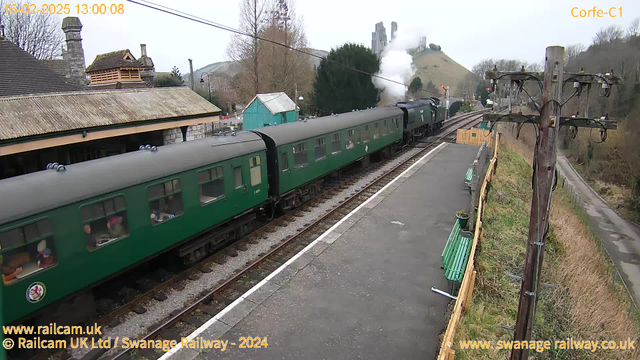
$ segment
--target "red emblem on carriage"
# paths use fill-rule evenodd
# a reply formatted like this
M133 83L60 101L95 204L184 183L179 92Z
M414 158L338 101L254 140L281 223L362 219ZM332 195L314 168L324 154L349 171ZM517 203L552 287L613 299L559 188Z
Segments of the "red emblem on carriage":
M26 296L28 301L32 303L36 303L42 300L46 294L46 286L41 282L36 282L32 284L27 288Z

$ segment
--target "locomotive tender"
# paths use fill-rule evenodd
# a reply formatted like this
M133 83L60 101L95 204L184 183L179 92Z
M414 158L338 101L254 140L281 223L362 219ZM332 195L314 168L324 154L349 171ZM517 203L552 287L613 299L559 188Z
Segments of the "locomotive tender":
M188 263L194 263L222 245L236 240L254 229L258 215L272 216L276 209L286 211L297 206L315 194L324 179L357 162L367 165L370 155L384 156L400 146L441 127L445 111L437 99L425 99L396 105L329 116L160 147L156 147L18 176L0 181L0 259L2 263L4 322L46 324L53 322L69 324L82 322L95 312L93 289L98 285L156 256L171 250Z

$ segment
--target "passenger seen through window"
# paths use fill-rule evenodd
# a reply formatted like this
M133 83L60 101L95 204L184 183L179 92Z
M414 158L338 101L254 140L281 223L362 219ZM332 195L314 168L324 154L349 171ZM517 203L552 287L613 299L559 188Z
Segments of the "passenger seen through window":
M49 220L45 219L20 227L0 233L0 259L3 282L6 286L39 271L52 266L57 262L54 245L52 229Z
M117 197L86 205L81 206L81 212L83 223L83 230L85 237L88 250L93 250L125 237L129 235L125 200L122 195Z
M148 194L151 222L155 225L170 220L183 213L183 207L180 181L176 179L160 184L148 187Z

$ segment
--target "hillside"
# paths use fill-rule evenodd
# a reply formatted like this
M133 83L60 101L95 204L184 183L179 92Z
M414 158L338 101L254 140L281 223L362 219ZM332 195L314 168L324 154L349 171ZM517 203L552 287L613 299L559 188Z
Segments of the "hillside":
M209 64L194 71L194 78L196 82L198 82L202 73L210 73L214 77L226 77L231 78L240 71L240 65L232 61L225 61L223 62L218 62ZM315 49L307 49L308 52L315 55L324 57L328 55L327 51ZM321 59L310 55L309 60L312 65L318 66L321 60ZM189 85L189 72L183 76L186 85Z
M240 71L240 65L232 61L226 61L222 62L218 62L209 64L201 68L194 71L194 78L197 83L203 73L208 73L215 77L227 77L230 79ZM189 72L182 76L186 85L190 85L190 81Z
M424 87L430 80L439 90L441 85L450 86L451 93L455 94L455 88L458 84L470 71L452 59L444 53L440 51L435 51L427 49L423 51L413 54L413 62L417 70L416 74L421 80Z

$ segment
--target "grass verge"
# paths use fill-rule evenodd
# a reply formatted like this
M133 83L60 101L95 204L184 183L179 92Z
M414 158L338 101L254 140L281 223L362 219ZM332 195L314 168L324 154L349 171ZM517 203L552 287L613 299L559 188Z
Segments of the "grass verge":
M637 319L622 285L614 281L615 270L603 250L601 241L590 227L589 221L583 211L573 203L565 190L558 186L553 196L550 230L545 248L542 281L556 286L542 289L539 296L536 321L532 339L556 341L571 338L578 340L637 340L640 333ZM509 278L508 274L521 275L527 240L531 194L531 181L532 171L530 163L517 152L518 147L500 146L498 165L487 199L484 217L484 238L479 245L477 257L477 276L471 309L464 313L458 328L455 341L456 359L505 359L510 351L502 349L460 349L459 340L491 340L495 344L499 340L510 341L514 335L500 326L513 326L516 318L520 283ZM556 350L552 344L551 349L540 352L530 351L530 359L640 359L640 350Z

